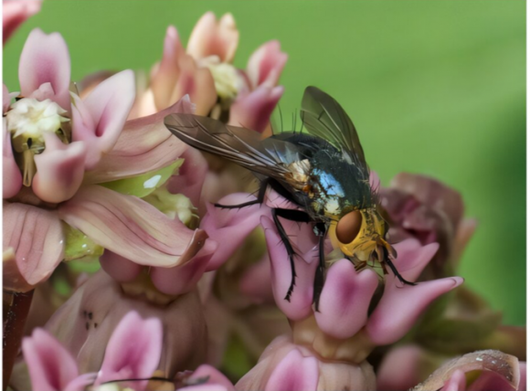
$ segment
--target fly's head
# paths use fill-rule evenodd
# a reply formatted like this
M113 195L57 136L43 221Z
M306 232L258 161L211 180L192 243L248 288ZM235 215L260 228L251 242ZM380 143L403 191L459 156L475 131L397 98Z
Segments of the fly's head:
M375 206L364 209L354 210L344 215L335 223L330 228L330 235L335 246L340 248L343 253L347 256L363 263L372 264L376 262L383 262L390 256L395 257L396 253L393 247L386 241L385 237L388 230L387 224L380 214Z

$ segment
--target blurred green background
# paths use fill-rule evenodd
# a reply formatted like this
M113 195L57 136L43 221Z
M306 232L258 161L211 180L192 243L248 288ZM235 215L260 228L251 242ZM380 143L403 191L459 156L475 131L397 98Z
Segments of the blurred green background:
M525 325L526 227L525 174L525 1L517 1L289 1L248 2L240 1L94 1L44 0L42 11L21 27L4 48L4 82L11 91L18 89L17 66L22 46L30 30L37 26L48 32L59 31L70 47L73 81L100 69L148 69L160 58L165 30L169 24L175 25L185 43L195 23L204 12L212 10L219 16L226 12L234 13L241 35L235 65L244 68L250 54L265 41L278 38L289 58L281 80L287 91L280 102L287 129L291 123L290 116L297 108L306 85L316 85L328 92L340 102L354 120L372 169L378 172L385 186L396 173L407 171L432 175L459 190L464 196L467 216L477 217L480 226L463 257L460 272L470 287L477 290L505 314L505 323Z

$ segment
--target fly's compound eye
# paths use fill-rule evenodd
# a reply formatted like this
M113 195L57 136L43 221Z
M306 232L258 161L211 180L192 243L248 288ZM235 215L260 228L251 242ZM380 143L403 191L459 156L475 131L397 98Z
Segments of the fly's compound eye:
M359 210L355 210L342 217L339 221L337 225L336 232L337 239L342 243L347 244L352 242L357 236L361 228L362 222L362 216Z

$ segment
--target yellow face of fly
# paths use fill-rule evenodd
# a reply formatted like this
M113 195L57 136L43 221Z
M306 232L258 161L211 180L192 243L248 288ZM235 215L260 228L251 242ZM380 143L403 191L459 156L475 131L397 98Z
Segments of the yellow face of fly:
M394 254L395 252L391 245L384 239L387 230L386 223L379 213L376 208L358 210L362 219L358 233L353 240L348 243L343 243L338 239L336 231L337 227L337 222L331 224L329 232L334 247L338 247L345 255L361 262L371 262L376 261L383 262L385 257L383 248L386 249L387 254Z

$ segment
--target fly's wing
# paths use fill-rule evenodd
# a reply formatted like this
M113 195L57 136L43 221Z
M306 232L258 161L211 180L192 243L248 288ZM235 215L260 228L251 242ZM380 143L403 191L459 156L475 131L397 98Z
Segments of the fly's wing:
M369 173L364 154L357 132L353 123L349 117L337 101L327 94L315 87L310 86L306 88L302 101L301 118L306 129L311 134L327 141L343 152L355 164L362 170L367 179Z
M259 174L276 179L282 182L294 185L291 181L292 173L288 164L303 158L296 145L282 140L276 140L269 138L261 141L258 133L244 128L225 125L221 122L210 118L188 114L173 114L166 117L164 121L166 126L174 135L187 144L197 149L217 155Z

